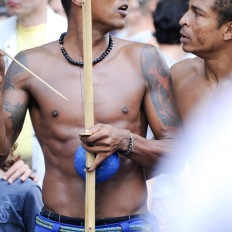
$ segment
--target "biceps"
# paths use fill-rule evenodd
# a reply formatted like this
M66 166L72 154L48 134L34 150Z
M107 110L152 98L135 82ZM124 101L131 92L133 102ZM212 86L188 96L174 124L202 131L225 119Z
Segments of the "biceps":
M156 137L159 138L166 136L167 132L173 129L180 127L180 123L179 116L176 109L173 96L172 88L170 80L166 77L156 78L153 84L148 90L147 95L145 99L146 111L147 116L149 125L153 132Z
M12 144L15 142L22 128L25 116L26 115L27 105L25 102L17 100L9 100L5 99L3 104L4 110L4 114L7 131L7 135L9 139L10 138Z
M160 77L162 78L157 78L154 83L154 88L150 90L150 96L153 104L156 110L158 117L161 121L164 126L169 126L178 127L180 123L178 115L174 101L173 93L171 83L171 78L165 77Z

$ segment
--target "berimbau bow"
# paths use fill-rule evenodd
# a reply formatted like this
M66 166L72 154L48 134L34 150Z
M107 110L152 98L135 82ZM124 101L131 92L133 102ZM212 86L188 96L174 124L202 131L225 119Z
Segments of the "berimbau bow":
M69 102L69 100L63 95L50 85L42 79L37 75L31 71L31 70L26 67L21 63L5 51L4 50L0 48L1 51L7 56L11 59L26 71L28 72L34 77L45 85L55 93L61 97L65 100Z
M85 101L84 107L84 111L85 119L84 123L86 129L94 125L94 119L93 96L93 91L92 68L92 17L91 4L91 0L82 0L82 7L83 27L83 31L84 65L84 103ZM85 204L85 232L95 232L95 171L93 172L86 172L86 183ZM91 167L93 163L95 158L93 154L86 152L86 167Z

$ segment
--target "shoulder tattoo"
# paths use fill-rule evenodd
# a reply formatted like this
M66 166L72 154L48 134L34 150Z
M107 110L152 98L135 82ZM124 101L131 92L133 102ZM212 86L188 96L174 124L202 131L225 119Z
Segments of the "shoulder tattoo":
M22 67L17 64L16 62L12 61L11 65L10 65L6 74L6 76L4 82L4 90L14 89L13 79L16 74L20 73L25 71ZM26 67L28 66L26 60L26 55L22 52L16 55L15 59L25 66Z
M140 62L143 74L144 77L147 83L151 98L156 110L159 117L162 122L165 126L169 126L180 127L180 120L175 106L172 87L172 82L169 69L166 63L164 62L156 48L149 46L145 45L141 52L140 57Z

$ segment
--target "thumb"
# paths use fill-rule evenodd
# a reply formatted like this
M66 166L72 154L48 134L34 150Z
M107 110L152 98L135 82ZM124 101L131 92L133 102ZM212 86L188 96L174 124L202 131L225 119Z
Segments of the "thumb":
M86 171L91 172L95 170L96 170L96 169L105 159L105 157L104 156L100 156L99 154L97 155L96 156L96 157L93 163L90 168L86 169Z

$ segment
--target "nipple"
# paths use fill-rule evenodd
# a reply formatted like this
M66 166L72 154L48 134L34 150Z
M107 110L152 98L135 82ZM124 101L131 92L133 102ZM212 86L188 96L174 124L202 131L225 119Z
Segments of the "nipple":
M56 118L58 115L59 114L57 110L54 110L52 113L52 117Z
M128 113L128 108L127 107L123 107L122 110L123 113L126 114Z

